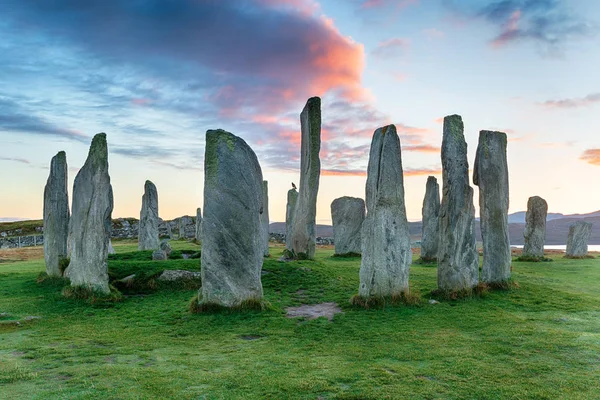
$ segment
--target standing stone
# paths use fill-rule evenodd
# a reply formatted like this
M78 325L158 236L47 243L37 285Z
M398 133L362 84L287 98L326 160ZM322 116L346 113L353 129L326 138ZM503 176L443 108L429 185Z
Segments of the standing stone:
M528 199L526 217L526 224L524 232L524 240L523 257L544 258L544 248L546 232L546 224L548 205L544 199L538 196L533 196Z
M592 223L586 222L580 220L571 225L570 224L566 252L566 257L579 258L588 256L588 244L592 229Z
M171 225L170 221L167 221L166 223L167 235L171 240L173 237Z
M331 211L335 250L335 255L361 254L361 230L363 222L365 218L365 203L363 199L351 197L342 197L334 200L331 204Z
M292 235L293 221L294 213L297 202L298 194L297 189L293 188L288 191L287 195L286 218L286 248L288 251L292 251Z
M185 222L183 217L180 217L178 220L178 233L179 231L178 238L180 239L184 239L186 238L185 229Z
M44 255L46 267L46 271L49 276L62 276L62 272L60 269L60 260L67 257L67 244L69 220L70 216L69 210L68 191L67 187L68 181L68 171L65 152L61 151L51 159L50 172L44 191L44 204L43 217L44 225L43 229L44 235Z
M463 135L464 127L462 119L459 115L446 116L444 120L442 149L441 153L443 176L443 192L440 213L438 264L438 286L440 290L453 292L463 290L469 290L478 285L479 261L474 232L474 217L473 190L469 183L467 153L467 144Z
M263 240L263 253L265 257L270 257L269 246L269 238L270 240L269 231L269 220L268 203L269 205L268 196L268 181L263 181L262 196L263 194L263 211L261 215L262 236Z
M140 213L138 243L138 250L155 250L159 248L159 233L158 228L159 224L158 203L158 196L156 187L151 181L147 180L144 186L144 193L142 197L142 205Z
M394 124L375 130L371 145L367 172L366 193L366 201L367 215L364 221L361 234L362 242L362 256L360 274L359 296L363 298L396 296L409 291L409 270L412 259L411 243L405 207L402 163L400 142Z
M109 239L108 254L116 254L116 252L112 244L112 241L110 240Z
M263 262L263 240L260 215L263 211L263 182L261 169L255 154L243 139L223 130L209 130L206 134L203 235L203 247L201 257L202 284L200 302L206 304L215 304L227 307L235 307L248 300L262 299L261 271Z
M291 240L292 250L298 258L314 259L316 243L315 227L316 223L316 203L319 185L320 171L320 163L319 154L321 142L321 98L312 96L307 102L300 116L301 122L301 170L298 200L294 212Z
M435 177L429 176L427 180L425 198L424 196L422 211L422 226L421 249L421 259L424 261L433 261L437 260L437 256L439 240L439 223L440 201L439 185Z
M74 182L73 193L72 216L69 229L71 240L71 254L70 263L64 274L69 278L72 286L81 286L107 294L110 292L108 281L107 257L111 230L111 216L113 208L113 193L108 170L108 151L105 133L98 133L93 139L86 162L77 175Z
M480 221L483 244L483 250L482 281L489 283L502 283L510 279L511 271L511 254L508 223L509 193L509 183L507 159L507 137L505 133L484 130L480 132L473 173L473 183L479 187Z
M195 237L196 241L200 242L202 239L202 217L201 208L197 208L196 220L195 231Z

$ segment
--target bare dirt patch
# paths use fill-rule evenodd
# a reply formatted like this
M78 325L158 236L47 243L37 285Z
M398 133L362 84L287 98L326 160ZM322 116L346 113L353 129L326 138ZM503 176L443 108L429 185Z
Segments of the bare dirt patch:
M341 309L336 303L330 302L332 303L324 303L309 305L304 305L297 307L289 307L286 309L288 318L292 318L303 317L309 320L314 319L321 317L325 317L331 321L336 313L342 313Z
M44 256L43 250L43 246L37 246L35 247L4 249L0 249L0 263L7 262L27 261L30 260L42 259Z

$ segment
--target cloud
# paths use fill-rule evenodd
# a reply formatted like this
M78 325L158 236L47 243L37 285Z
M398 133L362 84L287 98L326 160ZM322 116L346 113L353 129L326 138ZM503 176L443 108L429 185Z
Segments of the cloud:
M51 136L75 140L82 143L89 143L90 139L89 137L77 131L60 128L42 118L35 116L33 112L25 109L15 102L7 98L0 97L0 131L24 134L40 135Z
M402 9L406 7L411 5L415 5L419 3L419 0L361 0L360 8L364 10L365 9L375 9L387 7L393 7L397 9Z
M416 169L410 168L408 169L404 169L403 173L405 177L423 176L438 175L442 174L442 169L440 168L428 168Z
M600 102L600 93L593 93L581 98L571 98L555 100L549 100L540 104L543 106L549 108L561 108L565 109L572 108L586 107Z
M600 149L588 149L584 151L584 153L580 156L580 160L584 161L592 165L599 166L600 166Z
M573 14L565 2L558 0L510 0L488 1L486 5L482 7L473 8L470 3L447 0L446 4L460 14L476 19L482 19L496 27L499 32L489 42L492 47L500 48L513 43L526 41L535 43L542 54L551 55L559 53L563 50L566 43L579 39L593 37L596 32L596 27L584 18Z
M28 160L23 158L13 157L8 157L0 156L0 161L18 162L19 163L30 165L33 164Z
M401 55L408 49L410 45L410 41L402 38L396 37L380 42L372 52L373 55L378 57L385 58L389 58L396 57Z

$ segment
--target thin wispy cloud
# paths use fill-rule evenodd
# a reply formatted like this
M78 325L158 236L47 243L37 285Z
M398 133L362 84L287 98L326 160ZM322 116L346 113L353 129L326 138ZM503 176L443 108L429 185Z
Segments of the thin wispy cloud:
M586 107L596 104L600 102L600 93L593 93L581 98L571 98L552 100L544 101L541 105L548 108L560 108L564 109Z

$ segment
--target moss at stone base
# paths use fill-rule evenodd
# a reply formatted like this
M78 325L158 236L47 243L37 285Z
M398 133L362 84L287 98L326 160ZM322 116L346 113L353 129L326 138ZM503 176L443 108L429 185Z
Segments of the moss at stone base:
M359 307L367 309L380 309L389 305L396 306L401 305L416 306L421 304L421 295L417 292L411 292L407 293L401 293L397 295L389 296L377 296L365 297L358 295L354 295L350 300L350 304Z
M201 299L196 295L190 300L189 307L190 312L194 314L207 313L228 313L237 312L260 311L265 311L274 309L270 302L264 299L248 299L233 307L228 307L215 303L203 303Z
M553 260L549 258L542 256L523 255L516 258L515 261L524 262L552 262Z
M340 258L360 258L363 256L359 253L351 252L343 254L335 254L331 257Z
M66 298L77 300L83 300L91 304L106 303L113 303L122 301L123 297L120 291L117 290L114 286L110 285L110 293L106 294L88 287L80 286L67 286L63 288L62 295Z

